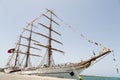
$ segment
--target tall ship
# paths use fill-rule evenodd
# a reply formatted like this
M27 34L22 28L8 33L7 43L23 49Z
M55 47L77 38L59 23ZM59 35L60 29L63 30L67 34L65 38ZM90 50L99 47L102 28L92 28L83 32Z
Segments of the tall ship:
M8 50L8 53L11 53L11 55L6 65L6 68L3 70L7 73L15 73L27 75L34 75L47 76L65 78L74 78L84 71L86 69L96 62L96 60L100 59L112 52L110 49L104 48L105 49L99 52L98 55L93 55L95 56L88 58L90 59L80 61L76 63L71 62L71 63L58 64L58 62L56 65L54 58L54 54L56 54L56 55L60 53L65 54L62 48L60 46L64 44L60 41L59 37L61 37L61 35L57 30L56 28L60 26L61 27L59 23L55 21L60 20L60 18L51 10L47 9L46 13L44 13L38 17L36 18L24 28L22 32L19 36L19 38L16 44L16 47L12 49ZM59 59L61 59L60 57Z

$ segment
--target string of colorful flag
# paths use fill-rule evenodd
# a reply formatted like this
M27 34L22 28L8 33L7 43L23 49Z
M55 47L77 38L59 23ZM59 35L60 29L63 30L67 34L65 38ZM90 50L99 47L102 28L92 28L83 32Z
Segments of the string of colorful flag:
M91 43L100 47L103 51L107 50L109 50L105 47L100 43L98 43L89 39L82 34L80 34L81 37L86 40L90 43ZM68 24L63 20L61 18L57 17L62 23L74 32L77 32L77 30L73 28L73 27Z
M74 32L78 31L75 29L63 20L59 17L57 17L61 22L69 28Z
M41 18L43 15L48 13L48 10L47 12L43 13L39 16L34 19L29 23L28 22L27 26L24 27L26 28L30 27L29 26L34 24L34 22ZM24 33L25 29L24 29L21 34L22 35Z
M27 26L24 27L27 28L31 25L33 25L35 21L36 21L44 15L42 14L47 14L48 10L46 13L43 13L39 16L34 19L29 23L28 22ZM13 49L9 49L8 52L9 53L15 53L15 48L11 48ZM24 29L20 35L22 35L25 31Z
M98 43L89 39L82 34L80 34L81 37L88 41L88 42L98 46L104 51L109 50L105 47L100 43Z
M116 64L117 59L116 59L114 54L112 54L114 63L115 63L116 71L119 75L119 71L117 63Z
M88 42L98 46L103 50L105 50L108 49L101 44L96 42L89 39L82 34L80 34L81 37L88 41ZM39 16L34 19L29 23L28 22L27 26L24 27L27 28L31 25L33 25L35 21L36 21L44 15L42 14L47 14L49 10L48 9L46 13L43 13ZM60 21L73 31L76 32L77 30L72 27L63 20L57 16L56 16ZM25 30L23 30L21 34L22 35L23 34Z
M98 43L89 39L82 34L80 34L81 37L90 43L91 43L99 47L104 51L108 50L112 51L113 52L113 50L110 50L110 49L105 47L100 43ZM57 17L62 23L70 29L72 30L70 31L76 32L77 30L73 28L73 27L68 24L63 20L61 18ZM119 74L119 70L117 66L117 64L114 66L116 66L116 70L117 74ZM114 54L113 54L113 58L114 56L113 61L116 62L116 60ZM95 54L95 53L94 52L94 54Z

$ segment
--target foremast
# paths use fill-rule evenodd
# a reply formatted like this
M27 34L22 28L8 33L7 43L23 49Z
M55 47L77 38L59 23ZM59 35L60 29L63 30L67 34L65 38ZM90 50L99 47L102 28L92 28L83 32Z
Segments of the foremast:
M33 42L37 43L41 43L38 41L33 39L32 36L32 35L34 31L33 30L33 26L34 28L33 23L32 25L31 23L29 28L31 29L28 29L24 28L23 32L20 34L18 42L16 43L16 47L14 52L10 58L6 66L11 67L14 69L18 68L16 67L22 68L31 67L29 66L30 62L30 56L41 57L40 54L34 54L31 52L31 48L32 49L39 51L42 50L38 48L31 45ZM29 33L29 35L25 36L23 33L26 31L30 32ZM27 50L28 51L21 51L23 48ZM25 41L27 41L27 44L22 43ZM21 55L23 55L22 58L21 57L20 59Z

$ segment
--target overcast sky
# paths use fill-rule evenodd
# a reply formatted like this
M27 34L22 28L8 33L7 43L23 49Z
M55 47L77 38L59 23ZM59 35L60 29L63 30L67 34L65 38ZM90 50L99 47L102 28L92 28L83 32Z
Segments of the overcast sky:
M81 34L85 35L88 39L95 41L104 45L104 46L114 50L114 52L113 52L102 60L97 63L84 71L82 74L87 75L93 75L114 76L120 76L120 74L116 74L116 70L117 66L120 70L120 42L120 35L119 37L120 31L120 0L17 0L19 1L13 0L0 0L0 51L0 67L4 67L7 61L10 54L7 53L7 50L14 47L17 40L18 36L22 31L23 27L24 27L30 22L38 16L44 12L45 12L46 8L54 10L55 13L68 24L73 28L71 29L67 28L66 26L66 30L62 31L65 35L63 38L64 45L64 49L66 53L64 58L63 61L71 62L78 62L82 59L86 59L90 57L91 57L93 50L96 52L100 51L99 47L93 44L91 44L79 36ZM113 60L113 54L115 55L116 61L115 63ZM57 59L57 63L62 61ZM77 30L75 31L71 30L73 29ZM65 27L65 25L61 26ZM68 32L66 31L69 30Z

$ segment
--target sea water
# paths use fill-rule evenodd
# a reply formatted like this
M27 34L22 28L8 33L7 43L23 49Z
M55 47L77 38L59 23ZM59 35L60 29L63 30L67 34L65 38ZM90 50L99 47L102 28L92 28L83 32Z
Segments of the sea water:
M82 80L120 80L120 77L105 77L93 76L80 76L84 79ZM76 78L76 80L77 80L77 79Z

